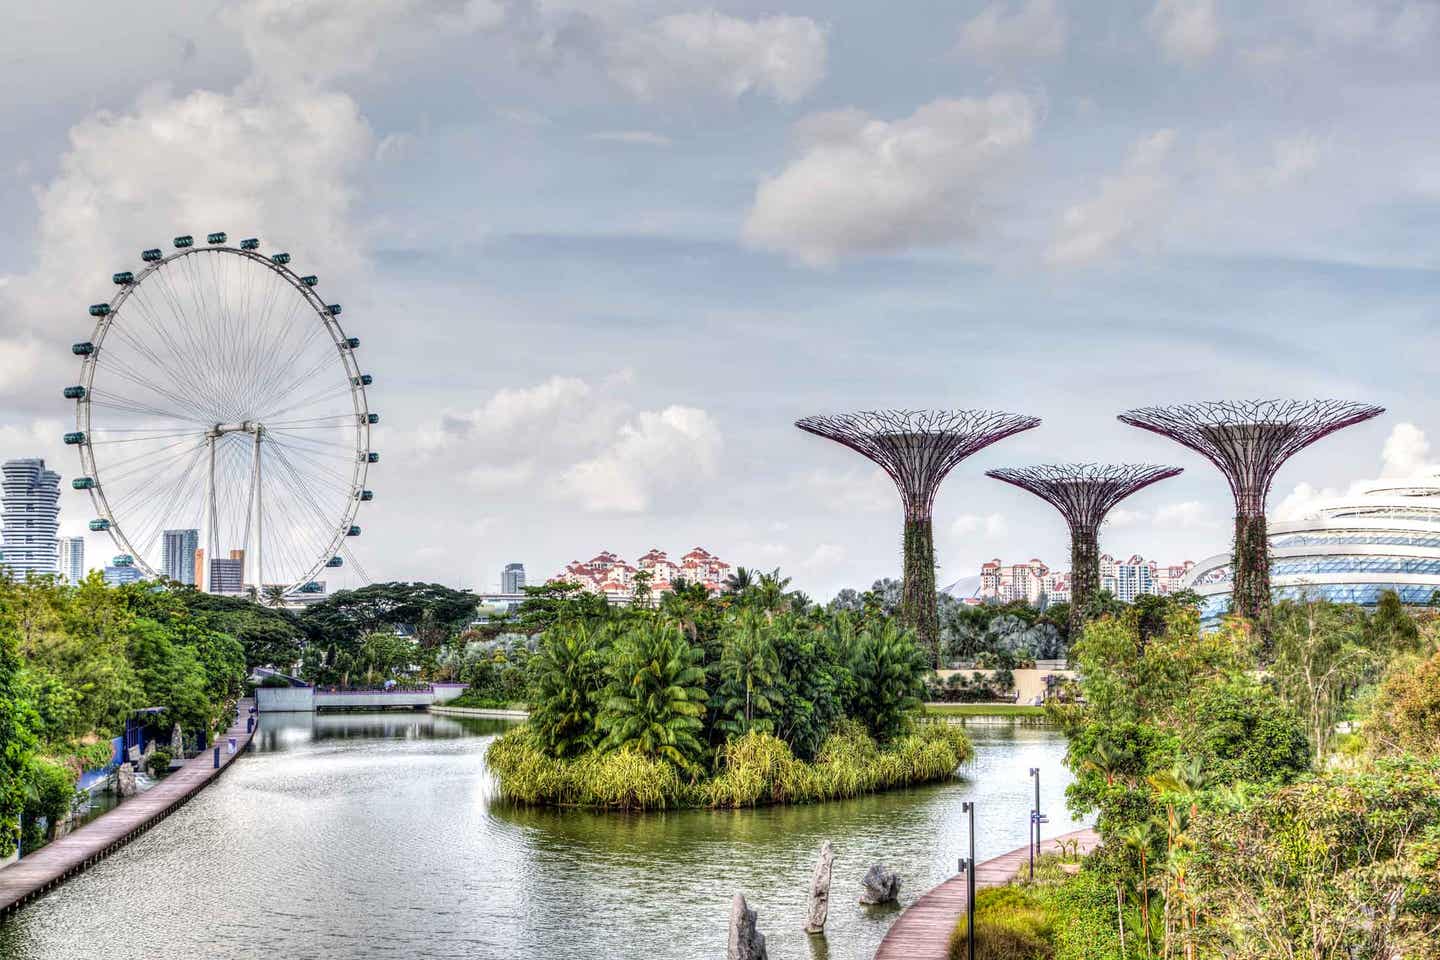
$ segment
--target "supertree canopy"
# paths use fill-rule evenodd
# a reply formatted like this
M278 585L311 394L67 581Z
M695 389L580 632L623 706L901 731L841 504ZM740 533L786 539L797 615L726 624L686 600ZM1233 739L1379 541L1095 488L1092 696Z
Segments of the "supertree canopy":
M1039 424L1038 418L986 410L882 410L807 417L796 421L797 428L842 444L874 461L893 479L902 496L905 520L902 616L939 662L939 635L932 517L935 494L946 475L965 458L988 445Z
M1098 529L1109 511L1125 498L1146 486L1181 473L1181 468L1138 464L1049 464L1026 467L989 470L987 475L1025 489L1053 505L1066 519L1071 534L1071 555L1069 628L1072 640L1079 637L1091 602L1099 591L1100 579Z
M1122 422L1166 436L1205 456L1226 476L1236 503L1235 534L1232 568L1232 611L1263 623L1270 604L1268 545L1266 534L1265 505L1276 472L1288 459L1303 448L1338 430L1374 418L1385 411L1378 406L1335 400L1258 400L1250 401L1196 403L1135 409L1118 416Z

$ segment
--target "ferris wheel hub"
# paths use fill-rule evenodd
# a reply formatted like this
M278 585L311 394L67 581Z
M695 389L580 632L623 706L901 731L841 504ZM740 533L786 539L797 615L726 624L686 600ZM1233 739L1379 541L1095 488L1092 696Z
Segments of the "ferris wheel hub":
M261 434L264 430L263 425L257 421L251 421L247 420L236 423L217 423L205 433L208 438L217 438L225 434L240 433Z

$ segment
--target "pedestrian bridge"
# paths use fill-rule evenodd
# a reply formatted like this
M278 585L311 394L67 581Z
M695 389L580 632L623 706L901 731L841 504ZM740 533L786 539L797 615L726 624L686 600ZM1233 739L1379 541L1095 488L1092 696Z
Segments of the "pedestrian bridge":
M310 712L333 709L377 709L400 708L416 709L447 702L463 693L467 685L463 683L436 683L417 686L395 687L391 689L298 686L278 687L257 687L255 692L257 708L260 712Z

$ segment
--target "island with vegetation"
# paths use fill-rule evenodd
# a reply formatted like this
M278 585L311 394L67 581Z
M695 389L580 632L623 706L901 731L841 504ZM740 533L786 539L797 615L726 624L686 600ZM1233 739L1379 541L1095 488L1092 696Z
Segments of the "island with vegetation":
M716 596L702 586L681 584L657 600L619 608L563 584L537 589L520 609L523 620L540 629L536 649L527 661L530 721L495 739L486 758L506 798L522 803L633 809L746 806L819 801L950 779L973 752L963 730L947 724L921 724L918 712L929 663L913 634L876 603L854 610L824 609L785 589L789 582L775 572Z
M1070 736L1067 763L1076 777L1067 795L1073 813L1096 815L1101 844L1079 867L1046 860L1031 882L983 891L977 897L976 956L1024 960L1124 960L1128 958L1364 958L1434 957L1440 938L1440 610L1403 608L1395 593L1386 593L1374 612L1318 599L1277 603L1263 625L1232 617L1218 630L1201 632L1196 609L1187 602L1161 602L1091 621L1069 652L1082 677L1084 704L1050 707ZM951 956L967 956L966 922L962 917L951 942Z

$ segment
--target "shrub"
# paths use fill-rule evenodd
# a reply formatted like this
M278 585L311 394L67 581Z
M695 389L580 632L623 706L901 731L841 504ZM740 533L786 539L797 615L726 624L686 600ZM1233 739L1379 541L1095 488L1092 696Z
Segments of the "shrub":
M144 765L148 773L155 778L159 778L167 773L173 757L169 750L157 749L146 758Z
M975 955L986 960L1050 960L1055 954L1053 941L1055 920L1040 896L1030 889L1012 885L979 890L975 896ZM968 955L967 920L962 918L951 937L949 955L954 960L964 960Z

